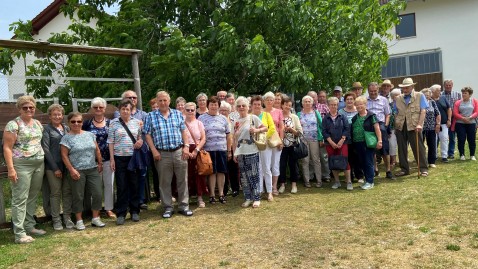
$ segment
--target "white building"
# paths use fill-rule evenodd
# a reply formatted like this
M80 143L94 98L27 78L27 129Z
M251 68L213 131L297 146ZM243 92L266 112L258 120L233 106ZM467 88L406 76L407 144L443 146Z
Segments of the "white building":
M470 86L478 90L478 83L478 55L476 48L478 41L478 0L409 0L406 9L400 13L402 21L397 27L391 30L402 36L388 43L390 59L387 65L382 71L382 77L391 79L396 86L406 77L411 77L418 82L416 88L420 89L436 84L443 84L443 79L452 79L454 83L454 90L458 91L465 86Z

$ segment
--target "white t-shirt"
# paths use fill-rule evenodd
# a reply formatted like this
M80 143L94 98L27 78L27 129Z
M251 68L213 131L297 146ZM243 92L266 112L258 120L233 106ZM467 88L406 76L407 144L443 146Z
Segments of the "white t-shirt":
M234 124L234 142L237 147L234 153L235 156L242 155L247 155L256 153L259 151L257 147L254 142L253 142L249 131L251 126L251 120L254 128L258 128L263 125L261 120L255 115L247 115L246 117L237 119ZM238 143L242 140L250 140L250 143ZM252 121L251 119L252 116Z

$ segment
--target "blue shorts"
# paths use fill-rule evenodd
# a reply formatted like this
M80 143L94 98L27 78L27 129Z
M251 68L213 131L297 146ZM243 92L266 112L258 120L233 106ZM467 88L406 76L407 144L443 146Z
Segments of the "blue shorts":
M213 165L213 173L227 173L227 151L208 151L210 155Z

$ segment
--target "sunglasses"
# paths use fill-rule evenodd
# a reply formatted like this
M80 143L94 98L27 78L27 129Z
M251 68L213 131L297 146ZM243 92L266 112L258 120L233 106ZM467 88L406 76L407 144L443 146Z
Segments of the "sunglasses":
M93 109L98 110L104 109L104 107L96 106L94 107L93 108Z
M84 121L80 120L76 120L78 121L73 120L69 122L72 124L80 124Z
M241 108L246 107L246 105L238 105L235 107Z
M193 112L196 110L194 109L185 109L186 112Z
M21 110L26 111L31 110L31 111L35 110L35 107L31 106L26 107L28 106L26 106L21 108L23 109Z
M133 100L138 98L134 96L130 96L132 97L127 97L125 98L132 99L133 99Z

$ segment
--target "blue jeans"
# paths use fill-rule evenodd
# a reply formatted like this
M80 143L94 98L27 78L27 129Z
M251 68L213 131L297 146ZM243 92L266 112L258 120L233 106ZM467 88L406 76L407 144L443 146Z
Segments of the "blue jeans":
M450 129L449 127L448 132L449 141L448 146L448 156L454 156L455 146L455 131L451 131L451 127Z
M476 144L475 138L476 134L476 123L470 124L456 123L455 128L458 140L458 148L460 157L465 155L465 141L468 141L470 156L475 156Z
M360 168L362 168L366 182L370 183L374 183L374 157L375 149L372 149L367 147L365 142L353 142L353 146L356 151L358 156L362 156L357 160L359 160L359 164Z
M138 193L139 183L138 177L136 172L127 169L128 164L132 156L114 156L115 166L115 171L117 191L117 203L116 212L118 216L126 216L128 206L131 214L140 212L139 207L139 197Z

